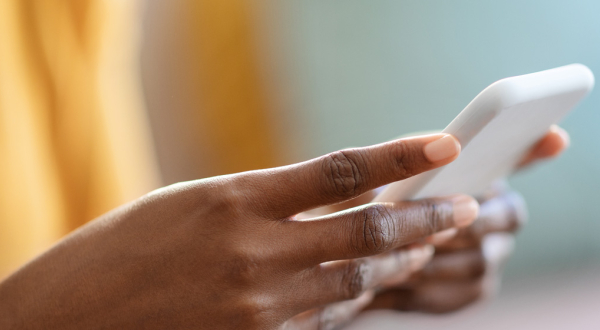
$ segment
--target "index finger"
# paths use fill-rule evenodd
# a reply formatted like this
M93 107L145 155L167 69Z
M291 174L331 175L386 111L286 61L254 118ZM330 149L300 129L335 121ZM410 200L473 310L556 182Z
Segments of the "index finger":
M258 207L254 208L262 215L278 218L285 218L310 209L348 200L370 190L395 181L402 180L415 175L447 164L454 160L460 152L460 143L450 134L434 134L401 139L368 147L342 150L298 164L260 171L247 172L237 176L235 180L240 191L252 197Z

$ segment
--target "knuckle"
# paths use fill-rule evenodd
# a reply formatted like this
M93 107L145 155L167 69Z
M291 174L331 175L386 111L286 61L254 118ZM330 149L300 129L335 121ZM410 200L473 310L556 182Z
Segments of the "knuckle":
M364 180L365 162L360 151L351 149L338 151L325 156L323 172L325 175L325 180L329 185L333 195L343 197L351 197L356 195L361 192L365 184Z
M355 227L353 231L353 248L357 251L359 255L372 254L376 254L387 250L393 243L395 239L395 223L391 215L385 206L380 204L371 204L357 214L357 219L353 223Z
M450 221L452 221L452 206L448 203L440 203L434 200L424 200L421 206L422 218L426 220L422 222L425 227L423 231L427 234L432 234L440 231L449 227L450 227Z
M226 258L220 261L219 267L214 271L214 276L221 279L221 282L226 284L234 292L238 292L235 301L228 305L222 307L227 310L227 314L232 315L230 322L233 328L256 329L263 329L265 324L271 322L276 316L279 304L277 299L264 299L264 296L257 296L252 290L248 290L248 288L256 287L256 284L264 278L264 271L262 271L262 266L258 260L251 255L238 254L234 257Z
M186 182L177 183L154 191L144 197L143 203L159 202L164 212L175 209L182 214L189 216L184 218L199 219L203 219L203 221L194 221L199 226L206 226L219 225L218 217L215 215L222 215L236 217L240 215L245 208L243 195L233 181L219 178L212 178Z
M224 281L235 287L247 287L253 284L261 275L259 272L261 267L255 259L250 256L241 255L222 261L221 272L222 272L221 276Z
M343 272L341 283L341 291L342 299L353 299L357 298L367 289L367 285L370 277L369 266L362 260L354 260L349 262Z
M234 213L239 210L243 209L242 202L239 198L230 192L226 191L223 191L218 194L218 197L211 197L209 205L210 212L213 214L217 214Z
M406 141L400 140L394 144L392 149L390 153L393 156L395 171L399 176L405 178L413 176L419 173L418 169L420 161L417 156L419 153L415 152Z
M213 218L215 214L230 215L235 216L239 215L242 210L247 210L249 206L245 204L249 201L243 192L235 181L223 179L221 180L208 180L193 191L190 197L194 199L198 210L209 215Z
M267 306L256 299L246 298L239 303L234 305L234 309L232 319L237 327L234 328L254 329L263 329L266 322L269 323L269 320L273 320L274 316L271 311L272 306Z

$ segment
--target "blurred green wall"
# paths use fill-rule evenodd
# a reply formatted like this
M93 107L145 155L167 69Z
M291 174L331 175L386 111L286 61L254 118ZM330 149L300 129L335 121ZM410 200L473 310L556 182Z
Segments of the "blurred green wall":
M304 159L341 148L377 143L408 132L443 128L478 92L497 79L541 70L576 62L587 64L600 80L600 0L575 1L540 0L534 1L376 1L270 0L268 20L265 25L270 31L271 64L285 71L289 110L302 118L297 135L305 147ZM596 209L600 195L600 91L596 91L562 124L572 136L572 147L561 159L538 167L511 180L513 187L525 194L530 210L530 222L519 236L516 254L509 265L509 277L580 266L600 261L600 220Z

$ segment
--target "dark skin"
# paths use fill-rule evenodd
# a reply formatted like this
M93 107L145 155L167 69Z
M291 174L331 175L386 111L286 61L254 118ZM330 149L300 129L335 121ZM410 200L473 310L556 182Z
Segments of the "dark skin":
M0 284L0 329L93 329L98 328L155 329L273 329L296 327L308 330L318 325L310 315L295 316L303 312L331 304L321 315L335 315L348 310L347 306L333 303L359 297L387 278L409 267L417 258L407 258L407 253L395 249L418 241L436 232L469 224L477 217L478 203L470 196L452 196L412 202L371 204L304 221L295 220L296 214L316 207L343 202L378 187L449 163L458 156L460 149L454 137L439 134L398 140L369 147L344 150L299 164L181 183L160 189L110 212L75 231L52 248L17 271ZM427 153L427 147L441 140L448 147L437 153ZM331 325L339 324L336 318L318 317Z
M424 266L434 251L424 243L433 234L470 225L477 218L478 204L472 197L460 195L409 202L369 204L314 218L299 220L295 215L317 207L339 203L358 197L375 188L449 163L458 156L459 149L449 153L447 148L426 148L442 138L453 141L452 137L438 134L398 140L370 147L345 150L302 163L273 169L249 172L182 183L160 189L110 212L82 227L0 283L0 329L11 329L179 328L222 329L330 329L340 326L372 301L374 290L409 277Z
M449 230L431 237L427 242L435 246L435 253L430 261L426 263L423 269L414 273L408 278L401 279L380 289L374 299L366 309L392 309L400 311L419 311L429 313L446 313L455 311L494 294L502 267L512 252L514 241L514 235L526 220L527 213L525 203L520 195L510 190L506 184L499 182L478 198L480 206L479 219L467 227ZM566 131L554 125L545 136L524 157L517 170L524 170L537 162L555 158L569 146L569 137ZM373 191L356 199L327 210L333 211L362 204L376 195Z
M470 226L456 230L455 235L436 244L436 252L432 259L421 271L414 274L411 279L379 293L367 309L393 309L401 311L419 311L431 313L445 313L455 311L484 298L493 295L496 289L502 267L510 255L514 245L514 235L525 222L527 213L525 203L519 194L511 191L505 184L499 183L489 189L483 196L479 196L480 204L479 218ZM555 158L568 147L570 140L567 132L554 125L545 137L538 142L523 159L517 170L524 170L539 161Z

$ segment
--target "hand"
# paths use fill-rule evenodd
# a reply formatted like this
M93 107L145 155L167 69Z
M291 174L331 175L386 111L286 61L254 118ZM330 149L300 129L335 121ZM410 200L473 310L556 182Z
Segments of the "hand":
M496 292L502 267L512 252L514 243L513 234L524 223L526 213L524 201L518 193L500 190L491 198L481 202L479 219L470 226L456 231L452 230L436 235L430 240L435 246L435 254L431 261L420 271L413 274L411 278L402 282L392 283L376 297L367 309L393 309L403 311L419 311L433 313L442 313L455 311Z
M499 184L482 197L479 218L471 226L457 230L452 230L437 235L432 239L437 248L434 257L421 272L413 275L411 279L380 293L367 309L377 309L416 310L425 312L440 313L454 311L495 292L502 266L510 255L514 244L513 234L524 223L526 215L525 203L517 193L509 192L505 185ZM569 144L568 133L557 127L552 127L548 134L533 147L520 164L521 169L537 161L554 157L561 153Z
M460 148L457 141L449 135L437 134L398 140L370 147L339 151L307 162L278 168L243 173L178 184L161 189L110 212L74 232L51 249L22 268L0 284L0 328L54 329L131 328L272 329L284 328L323 329L338 325L370 301L370 290L396 274L406 272L431 251L428 247L408 253L397 249L449 228L469 225L477 217L478 205L472 197L462 195L411 202L370 204L321 217L303 220L294 219L294 215L306 210L351 199L375 188L446 164L457 158ZM333 303L359 297L354 301Z

